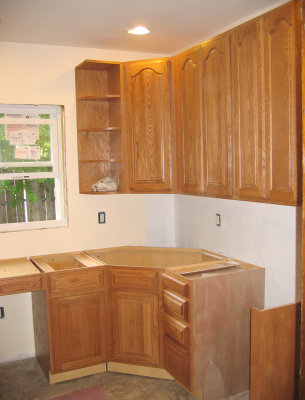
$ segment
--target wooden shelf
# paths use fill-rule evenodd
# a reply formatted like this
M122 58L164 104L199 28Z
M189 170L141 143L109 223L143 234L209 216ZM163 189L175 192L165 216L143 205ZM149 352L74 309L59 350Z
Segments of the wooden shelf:
M77 98L77 101L103 101L119 99L121 98L121 95L111 94L107 94L109 95L95 96L85 96Z
M110 126L112 127L95 128L86 128L78 129L79 134L80 133L97 132L102 132L117 131L121 131L121 127L120 127Z

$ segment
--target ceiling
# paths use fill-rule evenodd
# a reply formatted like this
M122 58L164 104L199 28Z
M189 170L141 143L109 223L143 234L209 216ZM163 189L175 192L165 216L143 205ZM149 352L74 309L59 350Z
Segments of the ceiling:
M266 10L284 2L277 0L106 0L0 0L0 41L59 45L136 51L148 53L167 54L174 54L206 39L245 19L262 13ZM151 29L151 33L143 37L128 35L125 31L136 25L146 25Z

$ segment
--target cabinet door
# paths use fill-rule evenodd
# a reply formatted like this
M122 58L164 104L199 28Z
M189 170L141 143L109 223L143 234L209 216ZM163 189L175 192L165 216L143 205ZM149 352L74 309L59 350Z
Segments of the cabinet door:
M300 83L299 54L296 48L296 5L293 1L265 15L264 20L265 74L266 104L266 169L267 199L274 201L296 202L298 195L297 168L300 158L300 154L296 149L301 149L300 140L300 99L297 91Z
M204 147L204 179L205 193L210 195L230 197L232 193L231 172L231 93L230 60L230 38L227 33L214 39L205 42L202 46L201 58L202 64L202 100Z
M203 192L203 157L202 138L201 115L200 82L199 47L193 50L183 53L174 58L175 86L176 114L176 127L178 135L177 146L177 158L179 181L180 191L187 193L198 193Z
M235 185L234 196L240 199L261 199L264 195L263 159L264 150L263 146L264 120L263 69L263 61L262 18L245 24L235 30L232 35L233 40L232 44L233 64L234 117L235 127L234 143L235 157L234 161L235 173Z
M106 330L105 295L103 291L98 293L88 294L66 297L54 298L50 300L51 321L51 343L50 347L51 353L51 373L56 373L80 368L105 362L107 357L106 353L107 349L106 340Z
M166 60L155 60L151 61L126 63L126 125L129 144L129 158L130 190L136 192L157 192L170 191L172 187L171 164L171 121L170 88L170 62Z
M158 295L152 294L138 293L127 291L113 291L111 298L111 334L110 359L113 361L119 361L123 362L147 365L158 366L160 357L159 344L159 308Z

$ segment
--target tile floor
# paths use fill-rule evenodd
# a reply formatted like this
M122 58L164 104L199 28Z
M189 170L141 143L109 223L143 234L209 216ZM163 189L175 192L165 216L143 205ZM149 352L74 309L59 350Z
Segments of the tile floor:
M23 360L15 361L10 363L0 364L0 400L45 400L83 388L93 386L101 385L112 400L193 400L194 398L178 384L172 381L107 372L56 384L51 386L35 358ZM227 400L249 400L249 392L245 392L237 395L228 397Z

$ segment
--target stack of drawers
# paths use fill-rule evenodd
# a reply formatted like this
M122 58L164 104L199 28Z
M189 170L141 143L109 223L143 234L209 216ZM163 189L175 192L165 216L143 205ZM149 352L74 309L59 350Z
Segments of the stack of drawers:
M191 390L190 368L191 336L190 289L190 285L182 280L183 278L177 278L166 273L162 275L163 291L163 326L164 338L163 342L164 348L164 367L169 372L187 388Z

